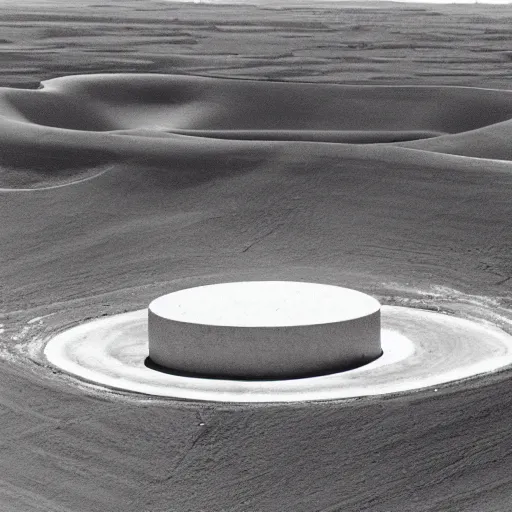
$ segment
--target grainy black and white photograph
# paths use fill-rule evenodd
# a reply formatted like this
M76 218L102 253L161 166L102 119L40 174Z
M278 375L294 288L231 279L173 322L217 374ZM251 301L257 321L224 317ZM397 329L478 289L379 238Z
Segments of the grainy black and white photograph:
M0 512L512 512L512 0L432 0L428 2L367 0L0 0Z

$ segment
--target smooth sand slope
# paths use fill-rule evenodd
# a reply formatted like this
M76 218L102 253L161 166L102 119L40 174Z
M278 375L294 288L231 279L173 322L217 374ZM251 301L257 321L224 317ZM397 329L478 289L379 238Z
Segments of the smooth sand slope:
M303 280L352 287L377 297L383 305L425 308L478 322L486 321L510 333L512 298L512 169L509 139L509 78L510 8L410 7L398 9L292 10L174 5L151 2L116 2L94 8L81 4L1 7L3 73L0 106L0 188L0 242L3 313L0 319L0 509L17 512L192 511L232 512L333 511L509 512L512 483L510 369L474 379L406 395L269 406L196 403L106 391L75 379L49 365L42 354L45 340L86 321L145 308L153 298L189 286L229 281L272 279ZM160 75L187 73L339 83L344 85L258 83ZM112 71L159 73L155 76L104 75ZM44 79L43 90L13 90L11 86L36 86ZM98 77L53 77L102 72ZM480 89L442 87L472 85Z

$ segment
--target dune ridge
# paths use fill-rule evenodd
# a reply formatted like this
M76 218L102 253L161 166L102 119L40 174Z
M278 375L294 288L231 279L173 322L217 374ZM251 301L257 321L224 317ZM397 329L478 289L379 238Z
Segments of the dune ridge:
M1 165L13 172L24 165L8 154L18 154L21 146L33 155L32 161L48 159L47 165L67 154L82 167L85 162L125 161L132 157L164 159L177 151L187 151L268 153L281 148L283 144L317 142L339 144L338 152L351 152L342 145L385 145L387 153L398 159L407 158L401 147L425 152L501 160L512 160L512 150L507 142L512 133L512 91L459 87L409 86L355 86L220 79L179 75L129 74L71 76L45 81L39 90L0 89L0 141L5 149Z
M87 131L169 126L179 129L240 130L252 129L265 130L281 129L296 130L428 130L452 133L465 132L508 120L512 115L512 91L451 86L364 86L226 79L179 75L137 74L101 74L71 76L44 81L38 91L2 88L1 97L20 118L40 125Z
M395 142L429 138L442 136L445 132L410 130L399 130L395 131L389 130L287 130L217 130L180 130L176 129L169 133L199 137L236 140L294 141L344 143L361 144Z
M71 76L45 81L39 90L0 89L0 141L3 151L0 161L0 185L4 188L34 188L68 183L99 174L95 169L99 166L134 161L164 165L179 155L184 159L206 158L211 161L219 158L264 159L277 152L286 152L290 144L334 144L333 152L345 157L365 155L403 163L420 158L418 151L426 155L463 156L507 161L512 159L512 150L507 142L512 132L512 91L455 87L369 86L267 82L172 75L103 74Z

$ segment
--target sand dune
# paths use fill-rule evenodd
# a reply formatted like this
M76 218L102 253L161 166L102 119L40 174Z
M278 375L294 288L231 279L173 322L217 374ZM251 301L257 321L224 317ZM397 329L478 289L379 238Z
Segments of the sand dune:
M59 94L70 103L61 107L67 118L84 117L81 108L73 109L72 105L91 109L89 116L82 120L84 130L100 130L103 123L123 129L159 126L186 129L254 129L384 130L432 130L455 133L471 130L509 119L512 114L512 92L469 88L429 87L344 86L336 85L267 82L244 80L226 80L202 77L143 75L88 75L56 79L43 83L43 92L48 92L51 102ZM32 91L23 91L20 104L27 108L29 117L41 116L33 122L44 125L57 126L41 108L46 102L47 95ZM39 104L34 108L26 107L25 97L39 96ZM107 119L95 125L98 107Z
M512 117L512 91L452 87L388 86L353 86L268 82L180 76L112 74L108 75L86 75L56 79L44 82L38 91L2 89L2 103L10 107L4 115L43 126L86 131L103 131L140 128L161 130L165 128L180 130L253 130L404 131L411 130L452 134L479 129L508 120Z
M419 87L351 86L229 80L200 77L154 75L113 75L74 76L46 81L39 90L0 89L0 141L3 147L2 165L10 171L2 184L6 187L13 183L21 188L46 184L49 174L37 170L51 168L55 180L69 179L70 173L82 178L93 167L135 158L165 160L184 153L204 152L214 158L221 158L225 151L231 154L269 154L290 142L314 142L337 143L339 155L360 152L361 148L346 148L346 144L399 144L395 149L386 151L398 162L407 160L407 153L401 147L423 151L501 160L512 160L512 151L508 142L512 129L512 93L507 91L451 87ZM383 152L382 148L364 149L367 154Z

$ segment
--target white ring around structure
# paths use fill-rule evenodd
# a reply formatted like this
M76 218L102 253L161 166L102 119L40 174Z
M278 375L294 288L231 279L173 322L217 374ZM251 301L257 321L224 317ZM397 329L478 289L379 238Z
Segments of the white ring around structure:
M497 370L512 363L512 336L495 327L468 320L422 310L387 306L381 308L382 318L382 339L383 356L369 364L350 371L317 377L285 380L259 381L224 380L184 377L156 371L146 367L144 361L148 353L147 338L147 309L86 323L65 331L49 341L44 352L50 364L82 379L111 388L156 396L196 400L228 402L286 402L339 399L410 391L446 383Z

